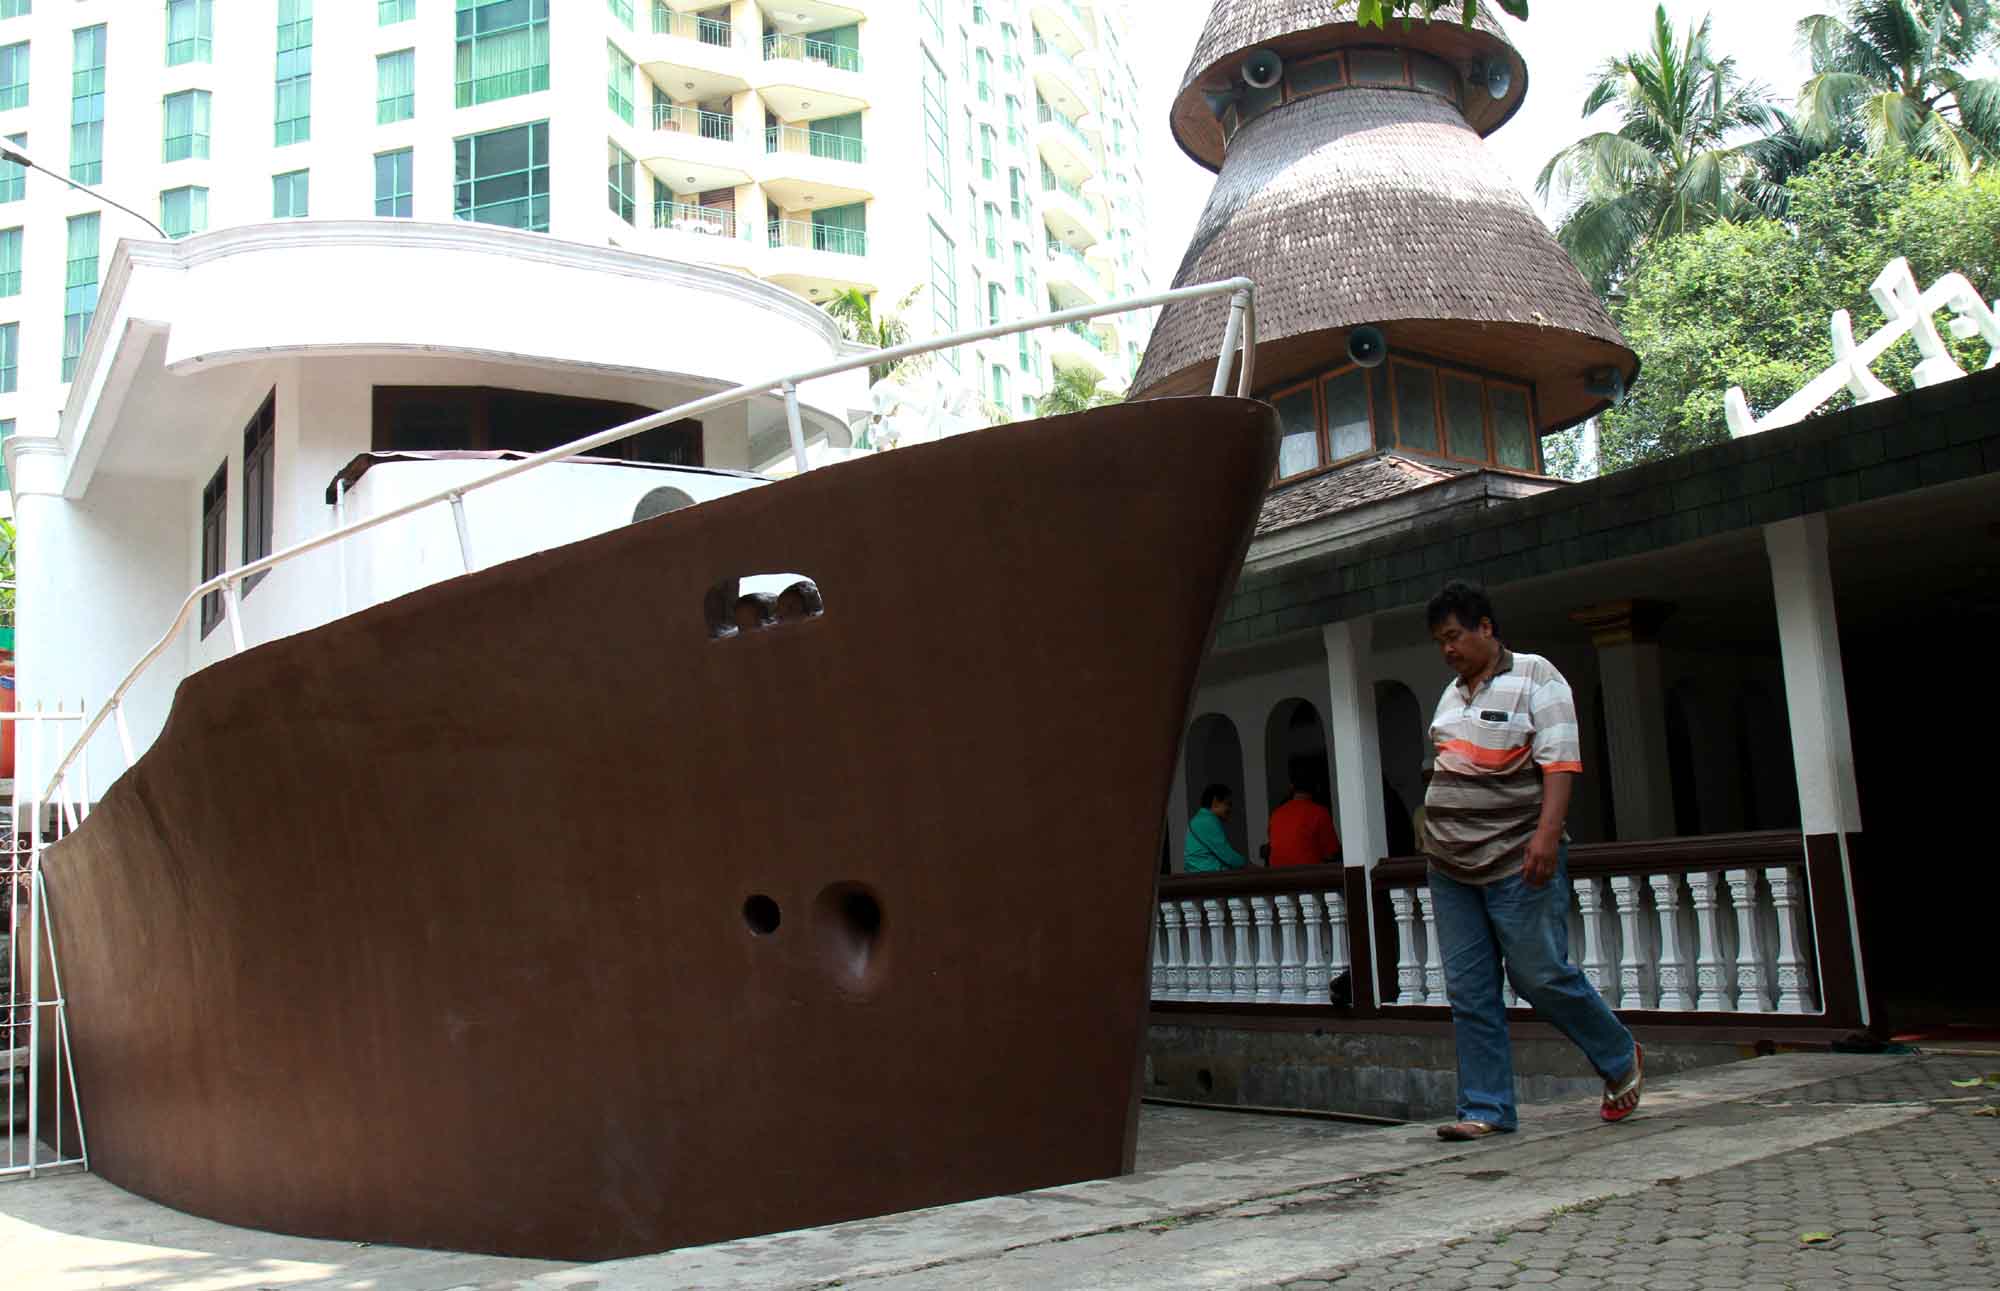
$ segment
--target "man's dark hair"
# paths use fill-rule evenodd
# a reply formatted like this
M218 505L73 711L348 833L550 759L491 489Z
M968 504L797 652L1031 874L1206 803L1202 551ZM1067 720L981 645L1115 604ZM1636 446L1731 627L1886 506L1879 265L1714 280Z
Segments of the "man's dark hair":
M1450 617L1456 618L1460 625L1469 631L1476 631L1482 619L1490 621L1497 636L1499 631L1497 617L1490 600L1482 587L1460 580L1451 580L1427 604L1427 631L1434 631Z
M1200 805L1204 808L1209 808L1219 801L1229 801L1234 796L1228 786L1220 783L1211 783L1202 790L1200 797Z

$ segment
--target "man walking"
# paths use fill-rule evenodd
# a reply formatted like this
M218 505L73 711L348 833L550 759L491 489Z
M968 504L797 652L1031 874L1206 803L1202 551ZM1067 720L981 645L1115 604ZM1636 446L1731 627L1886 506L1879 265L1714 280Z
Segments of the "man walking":
M1430 859L1429 878L1453 1023L1459 1075L1458 1120L1437 1131L1444 1140L1469 1140L1516 1129L1514 1076L1501 985L1502 962L1518 993L1580 1048L1606 1084L1600 1113L1606 1121L1623 1120L1638 1106L1643 1086L1642 1049L1568 957L1565 819L1575 779L1582 769L1575 704L1568 682L1546 658L1509 650L1498 637L1493 607L1481 588L1453 580L1429 603L1427 627L1458 680L1447 686L1430 727L1435 756L1419 843Z

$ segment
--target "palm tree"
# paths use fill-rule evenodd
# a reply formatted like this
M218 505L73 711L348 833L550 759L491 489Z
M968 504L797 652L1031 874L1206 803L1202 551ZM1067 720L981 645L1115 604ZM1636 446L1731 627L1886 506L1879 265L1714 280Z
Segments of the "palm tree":
M1959 178L2000 157L2000 77L1973 78L1963 70L2000 44L2000 7L1991 0L1845 0L1844 15L1821 13L1804 18L1798 26L1799 44L1809 54L1813 74L1799 92L1800 124L1806 136L1823 139L1857 129L1871 153L1909 152L1924 156Z
M922 289L920 285L901 300L893 312L876 313L871 295L857 288L849 288L824 303L822 307L836 319L844 336L863 345L887 349L907 343L910 339L910 329L901 316ZM870 385L900 374L912 374L921 369L924 356L914 356L894 362L871 364L868 370Z
M1618 130L1591 134L1556 153L1541 172L1536 189L1545 201L1556 188L1570 204L1557 238L1601 291L1616 283L1645 239L1693 230L1717 219L1756 213L1743 185L1758 169L1750 144L1778 123L1765 88L1739 77L1734 58L1716 58L1711 48L1709 18L1677 39L1663 3L1656 10L1651 44L1605 63L1582 108L1585 118L1615 104L1622 119Z
M1057 370L1054 382L1049 391L1035 401L1035 412L1038 417L1062 415L1123 402L1122 396L1100 389L1101 379L1080 368L1062 368Z

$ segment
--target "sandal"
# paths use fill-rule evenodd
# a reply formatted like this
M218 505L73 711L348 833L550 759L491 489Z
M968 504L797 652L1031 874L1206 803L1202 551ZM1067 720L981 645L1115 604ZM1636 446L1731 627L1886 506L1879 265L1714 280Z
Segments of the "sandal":
M1499 1127L1491 1123L1474 1120L1465 1120L1438 1127L1436 1133L1440 1139L1457 1142L1471 1141L1503 1132Z
M1635 1041L1632 1071L1624 1081L1615 1086L1607 1081L1601 1108L1602 1119L1607 1122L1618 1122L1630 1116L1640 1103L1643 1087L1643 1048Z

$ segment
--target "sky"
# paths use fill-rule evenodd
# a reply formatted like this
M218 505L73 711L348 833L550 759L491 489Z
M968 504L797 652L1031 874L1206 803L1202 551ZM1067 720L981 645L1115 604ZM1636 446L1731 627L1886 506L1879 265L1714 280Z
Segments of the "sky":
M1649 43L1655 0L1532 0L1530 22L1507 21L1529 67L1529 89L1523 109L1487 142L1532 203L1534 180L1551 155L1590 130L1615 127L1614 113L1604 112L1598 125L1585 125L1579 110L1595 70L1609 57ZM1212 0L1137 0L1132 11L1143 16L1128 43L1136 59L1145 134L1149 238L1148 261L1156 287L1169 286L1213 182L1212 174L1185 158L1166 126L1170 107ZM1712 13L1712 41L1718 53L1735 56L1743 75L1771 87L1787 104L1807 74L1805 59L1795 51L1794 30L1802 15L1837 10L1838 0L1666 0L1666 9L1679 30Z

